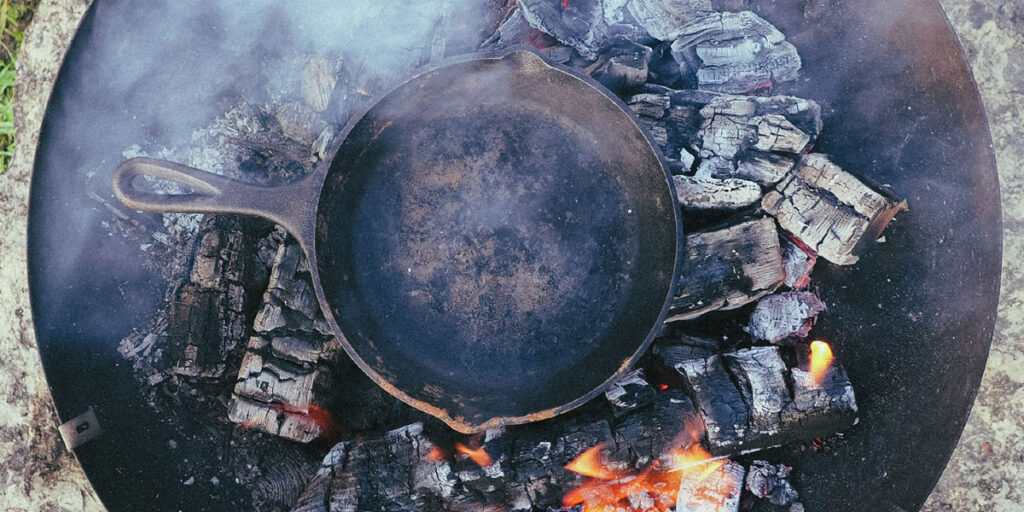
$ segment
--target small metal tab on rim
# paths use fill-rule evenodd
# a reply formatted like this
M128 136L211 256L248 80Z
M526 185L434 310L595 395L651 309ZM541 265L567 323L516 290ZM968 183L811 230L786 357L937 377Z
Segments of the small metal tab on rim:
M66 447L71 451L102 434L102 430L95 414L94 410L91 406L86 412L59 426L58 430L63 440Z

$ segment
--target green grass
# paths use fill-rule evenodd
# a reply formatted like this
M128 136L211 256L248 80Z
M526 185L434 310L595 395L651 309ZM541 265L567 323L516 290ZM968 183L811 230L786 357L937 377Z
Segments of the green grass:
M6 171L14 150L14 128L13 117L15 74L15 64L24 36L24 29L28 24L39 0L0 0L0 174Z

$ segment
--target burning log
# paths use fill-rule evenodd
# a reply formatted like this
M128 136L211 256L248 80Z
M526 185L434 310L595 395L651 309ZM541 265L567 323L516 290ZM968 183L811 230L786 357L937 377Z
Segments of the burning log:
M770 218L760 218L722 229L694 233L687 236L683 265L678 287L669 314L668 322L695 318L709 311L734 309L753 302L777 289L785 278L779 241L775 224Z
M683 27L672 45L673 54L681 64L688 63L697 67L697 76L700 88L720 92L743 94L775 83L795 80L801 67L801 60L795 47L785 40L785 36L769 23L750 11L736 12L716 12L692 21Z
M879 187L871 187L833 163L824 154L808 154L775 189L764 196L762 207L777 219L781 227L822 257L838 265L850 265L857 262L860 255L872 241L876 240L898 212L908 210L907 203Z
M801 362L791 370L792 401L781 414L783 428L788 431L817 432L838 432L857 421L857 406L853 388L845 370L842 366L834 364L830 347L822 341L814 341L809 349L797 351Z
M817 359L802 357L808 360L793 368L788 368L780 356L778 347L757 347L727 354L679 363L675 367L683 377L707 429L706 440L710 453L723 456L781 445L799 439L812 439L842 431L856 422L857 407L851 384L843 368L833 363L830 353Z
M384 438L359 442L338 443L328 454L313 480L292 510L296 512L322 512L338 510L439 510L437 499L449 498L453 496L455 479L450 465L443 457L430 455L437 447L424 437L422 424L414 424L389 432Z
M310 442L334 427L324 418L316 402L330 399L333 367L340 348L337 340L330 335L312 288L309 271L300 247L292 240L279 246L263 303L254 321L255 336L250 337L229 407L229 419L236 423L300 442Z
M630 22L624 15L623 8L626 2L618 0L518 0L518 4L523 16L532 27L553 37L565 45L572 46L584 57L589 60L596 60L613 39L619 37L636 42L646 42L651 38L643 29Z
M629 460L633 468L641 469L679 449L683 449L695 442L699 442L704 436L703 423L690 399L679 390L669 389L658 393L652 406L637 410L619 421L615 427L616 446L624 447L628 450Z
M677 197L681 207L685 210L737 210L745 208L759 202L762 197L761 188L755 183L749 181L737 179L720 179L708 177L694 177L677 175L673 177Z
M683 479L680 484L675 512L738 512L740 504L740 499L743 488L745 469L741 464L731 461L726 461L719 471L713 472L703 479Z
M773 344L777 344L792 338L806 338L817 316L826 309L826 305L814 293L806 291L794 291L771 295L760 300L752 313L748 325L743 329L757 340L763 340Z

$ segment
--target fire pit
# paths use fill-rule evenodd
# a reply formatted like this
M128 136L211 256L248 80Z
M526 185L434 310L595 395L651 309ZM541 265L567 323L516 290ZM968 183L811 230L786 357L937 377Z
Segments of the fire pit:
M351 439L354 433L337 431L358 424L367 435L420 419L376 396L357 378L331 364L329 340L319 337L315 312L302 319L303 301L294 288L258 284L302 281L302 263L281 267L290 258L288 245L265 224L227 225L224 220L148 217L119 209L104 188L112 168L132 145L151 155L186 144L197 128L220 122L231 130L206 132L207 137L262 131L244 123L266 114L247 115L230 106L247 92L234 87L237 76L266 78L236 49L241 46L281 62L303 62L290 76L341 76L334 95L368 95L402 65L384 59L379 68L332 71L328 62L302 56L312 52L308 35L255 29L276 17L323 29L311 13L261 10L200 16L170 5L142 13L122 2L98 2L82 28L60 80L43 133L33 190L30 260L33 300L41 349L62 420L70 420L92 407L104 433L76 449L97 490L112 509L151 505L155 495L171 510L201 501L210 509L244 507L275 493L265 487L302 488L331 444L298 445L256 433L269 415L233 404L230 412L247 430L220 429L208 420L220 410L224 374L253 365L252 389L238 403L266 396L260 376L270 362L314 381L312 389L333 389L349 418L328 417L311 407L278 410L277 426L324 439ZM973 397L991 331L997 285L999 226L994 176L979 104L938 7L923 1L883 20L836 6L785 2L765 11L755 2L745 6L777 26L803 57L802 80L785 86L784 92L820 102L826 126L814 146L841 167L883 182L907 197L914 209L900 217L886 234L887 242L850 267L819 265L813 279L828 310L813 335L830 340L856 388L861 420L842 440L830 439L817 449L797 443L765 457L794 466L793 480L807 509L913 510L919 506L949 454ZM326 97L324 130L296 133L307 124L281 122L303 112L271 80L260 101L283 105L273 115L286 139L316 143L347 111L327 108L340 98ZM242 155L241 167L268 169L265 180L290 180L304 172L301 158L281 158L296 148L268 140L263 151ZM127 61L111 42L125 22L139 28L169 23L181 27L181 43L136 42L137 53ZM116 349L121 338L128 352L164 347L173 366L150 374L155 382L141 382ZM185 322L174 339L145 341L164 303L180 309L166 317ZM331 33L379 49L388 45L378 26ZM280 336L254 342L246 336L276 329L309 333L284 346ZM724 313L703 320L707 332L740 334ZM216 319L189 317L203 303L231 302ZM465 439L444 440L427 431L443 451L461 441L469 460L481 447ZM460 34L475 33L455 12L442 18ZM192 267L183 285L168 286L176 268ZM172 237L179 233L198 242L187 252ZM249 475L224 471L230 464L252 465ZM163 393L165 413L154 407L154 393ZM966 383L953 389L935 389L939 381ZM108 129L99 137L88 126L98 122ZM242 273L252 280L208 278ZM321 344L320 350L303 349L306 338ZM265 358L276 353L297 367ZM376 416L366 414L367 406L383 406ZM215 118L230 110L237 114L221 122ZM126 487L124 474L142 484ZM341 382L325 386L326 374ZM610 64L601 72L617 76ZM950 286L962 292L947 298ZM194 83L206 94L197 98Z

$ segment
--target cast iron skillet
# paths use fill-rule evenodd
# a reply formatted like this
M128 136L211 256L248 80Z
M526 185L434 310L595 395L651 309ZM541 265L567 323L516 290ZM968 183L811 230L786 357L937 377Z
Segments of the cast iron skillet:
M798 48L804 62L801 80L785 91L817 100L824 106L825 131L817 146L846 168L890 185L912 205L887 229L886 238L851 269L822 265L814 276L829 307L813 333L832 342L856 389L862 420L840 440L829 439L821 452L800 445L764 455L768 459L795 465L795 482L809 511L914 511L923 504L954 448L978 388L994 326L999 284L1001 233L997 176L984 111L957 40L935 0L863 0L856 2L780 0L751 3L755 11L779 27ZM101 222L111 215L87 195L91 190L111 201L109 179L125 148L144 138L151 150L188 143L171 121L202 127L211 120L176 111L176 106L206 94L239 92L224 87L262 62L253 55L276 55L291 36L280 12L266 11L264 45L241 54L220 36L220 9L229 10L229 2L205 2L202 10L172 1L97 0L93 3L65 61L44 122L32 180L28 257L32 311L40 352L58 414L64 422L93 406L106 434L76 449L76 456L109 510L237 510L250 508L251 487L218 477L212 460L224 453L228 440L210 435L202 421L171 426L146 403L145 391L116 349L119 339L146 324L163 304L167 284L156 269L147 268L136 241L111 236ZM200 78L189 71L206 59L217 59L225 74ZM338 4L324 0L317 7L330 15ZM168 15L180 10L196 10L193 18ZM155 93L167 101L151 101Z
M129 207L160 212L236 213L262 216L287 228L306 249L320 306L346 351L371 378L396 397L466 433L546 419L585 403L633 365L659 330L672 297L681 225L671 182L655 150L622 103L572 71L551 66L532 50L520 49L501 55L471 55L424 70L384 96L343 131L328 159L298 183L275 187L257 187L169 162L140 158L125 161L113 175L114 194ZM189 186L191 194L160 194L137 190L132 182L143 175Z

